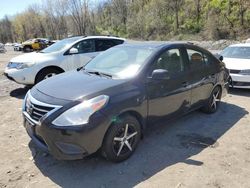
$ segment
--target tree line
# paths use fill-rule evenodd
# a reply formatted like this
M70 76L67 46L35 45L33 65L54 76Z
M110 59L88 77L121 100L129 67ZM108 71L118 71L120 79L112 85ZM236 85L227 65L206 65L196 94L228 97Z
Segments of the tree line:
M250 0L105 0L93 2L92 0L43 0L41 4L34 4L29 6L26 10L11 17L6 16L0 20L0 42L6 42L23 41L32 38L41 37L53 39L60 39L74 35L114 35L133 39L150 40L170 40L168 39L183 40L188 39L203 40L214 39L212 40L225 39L239 39L245 37L250 37Z

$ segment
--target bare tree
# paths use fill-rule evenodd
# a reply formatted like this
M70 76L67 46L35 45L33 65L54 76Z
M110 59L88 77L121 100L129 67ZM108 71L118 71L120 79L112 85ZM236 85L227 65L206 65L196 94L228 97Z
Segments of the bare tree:
M250 1L248 0L237 0L238 5L239 9L240 21L241 26L244 26L244 17L246 12L250 5Z
M183 0L169 0L169 5L173 12L174 12L175 18L175 31L177 32L179 28L180 24L179 23L180 19L179 21L179 13L181 9L184 2Z
M89 18L88 7L89 3L88 0L68 0L68 6L69 10L68 12L72 19L74 23L75 28L76 28L78 36L79 35L85 35L86 33L86 28L88 21L89 23Z

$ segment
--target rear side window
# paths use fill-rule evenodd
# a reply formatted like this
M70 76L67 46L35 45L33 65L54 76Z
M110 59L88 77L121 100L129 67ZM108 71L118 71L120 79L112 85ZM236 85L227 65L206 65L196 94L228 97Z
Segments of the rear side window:
M123 43L124 42L123 40L109 39L99 39L101 40L96 40L96 51L104 51L112 47Z
M111 40L113 41L115 45L123 44L124 42L124 40L115 39Z
M198 51L191 49L187 49L187 52L191 68L198 69L198 68L202 68L209 65L209 56L199 51Z

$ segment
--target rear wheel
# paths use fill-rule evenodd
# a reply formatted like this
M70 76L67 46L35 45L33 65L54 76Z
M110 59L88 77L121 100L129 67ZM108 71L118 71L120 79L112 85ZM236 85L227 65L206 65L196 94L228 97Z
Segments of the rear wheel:
M221 88L217 86L218 87L215 87L211 94L211 95L208 101L204 107L202 109L203 112L208 113L212 113L216 112L220 103L221 99Z
M102 154L106 159L111 161L114 162L119 162L123 161L127 159L132 155L136 148L140 140L141 136L141 128L139 123L135 117L127 115L122 117L110 127L105 136L104 141L102 147Z
M56 75L61 73L62 72L56 69L50 68L46 68L48 69L45 69L38 73L37 77L36 78L35 84L36 82L36 84L43 80L50 78Z

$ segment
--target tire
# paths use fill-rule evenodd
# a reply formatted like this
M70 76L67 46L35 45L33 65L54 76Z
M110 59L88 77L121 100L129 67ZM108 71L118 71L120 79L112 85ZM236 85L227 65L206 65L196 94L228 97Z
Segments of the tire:
M40 83L38 82L42 82L41 81L56 75L62 73L62 72L56 69L50 68L46 68L48 69L45 69L39 72L37 76L36 77L35 84Z
M103 156L108 160L114 162L121 162L127 159L132 155L136 148L141 138L141 127L139 123L135 117L128 115L124 116L122 116L117 122L113 123L106 133L101 150Z
M32 50L33 49L29 46L24 46L23 51L26 52L31 52Z
M221 100L221 92L222 92L220 87L218 86L214 88L210 96L208 101L207 102L201 110L205 113L212 114L210 113L215 113L217 110L220 104Z

